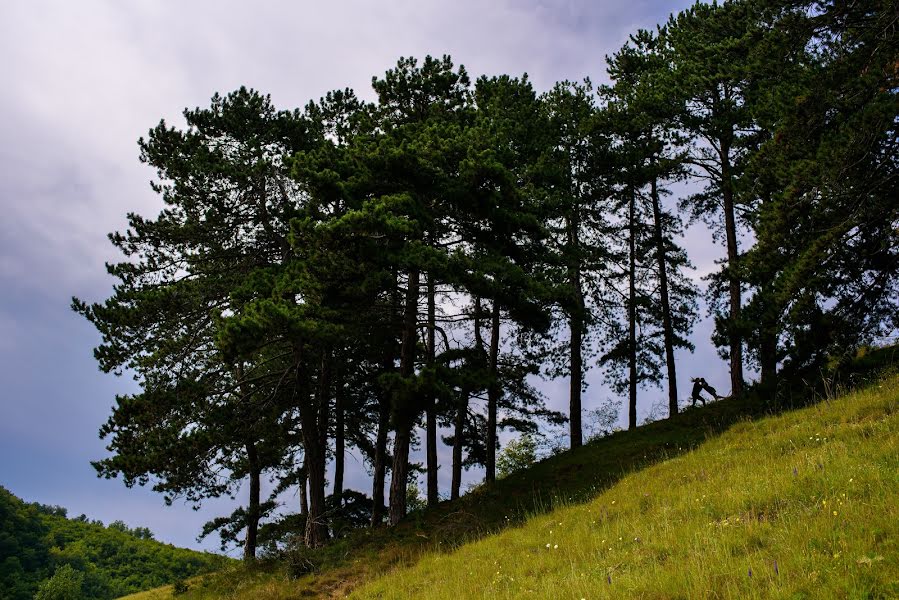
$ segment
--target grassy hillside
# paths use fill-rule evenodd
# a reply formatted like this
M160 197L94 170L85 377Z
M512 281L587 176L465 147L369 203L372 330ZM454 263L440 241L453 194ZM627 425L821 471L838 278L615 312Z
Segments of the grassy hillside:
M759 398L742 402L725 401L629 432L619 433L558 456L431 511L414 514L397 529L367 532L336 542L317 554L293 554L285 561L246 569L239 566L195 582L184 598L244 598L281 599L305 597L413 598L523 597L548 598L642 597L646 598L727 597L897 597L899 593L899 509L899 379L894 377L861 392L775 417L762 417L768 410ZM130 597L143 600L171 597L166 589Z
M689 454L677 457L628 476L588 503L557 510L529 521L523 526L467 546L449 555L432 553L412 567L396 571L357 590L352 598L742 598L899 598L899 378L891 378L876 387L802 410L757 422L742 422Z
M223 568L230 560L222 556L179 548L153 540L151 532L145 528L129 529L120 521L105 527L99 521L90 521L84 516L68 520L64 508L24 502L0 486L0 600L31 600L42 582L51 578L58 567L70 565L81 582L79 586L84 597L99 600L159 586L183 578Z

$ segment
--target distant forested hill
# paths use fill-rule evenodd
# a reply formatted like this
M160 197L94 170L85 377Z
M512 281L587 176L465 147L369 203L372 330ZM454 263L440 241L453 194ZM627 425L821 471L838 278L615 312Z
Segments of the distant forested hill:
M0 485L0 600L31 600L44 581L52 577L57 570L69 565L75 574L65 567L63 573L69 577L59 577L58 585L71 585L61 580L81 582L81 595L86 598L107 599L170 583L176 579L189 577L221 568L229 559L215 554L195 552L155 541L150 530L146 528L131 529L119 520L106 526L98 521L90 521L83 515L69 520L64 508L24 502Z

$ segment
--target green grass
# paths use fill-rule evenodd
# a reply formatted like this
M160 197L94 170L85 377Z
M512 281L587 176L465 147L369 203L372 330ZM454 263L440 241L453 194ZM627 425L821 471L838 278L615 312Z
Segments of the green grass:
M450 554L431 553L409 568L399 569L356 590L352 598L839 598L899 598L899 378L892 378L873 388L760 422L743 422L691 452L629 475L591 501L536 517L521 526L469 545Z
M362 531L307 557L316 565L315 573L294 577L287 562L262 562L253 568L237 567L192 581L186 600L218 598L275 600L310 597L402 598L756 598L899 597L899 508L899 379L894 377L863 391L778 416L766 416L771 410L760 400L724 401L628 432L622 432L552 458L490 486L481 487L457 501L411 516L394 530ZM145 600L172 597L163 589L127 598Z

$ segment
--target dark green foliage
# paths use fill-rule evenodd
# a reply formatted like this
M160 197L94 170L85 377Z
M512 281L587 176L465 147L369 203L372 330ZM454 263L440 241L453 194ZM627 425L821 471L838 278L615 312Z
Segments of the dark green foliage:
M899 288L896 276L899 268L899 222L897 145L899 41L895 29L897 10L895 2L763 2L777 19L764 50L789 69L775 73L760 62L757 68L769 138L749 164L752 186L765 195L755 225L759 242L747 255L746 273L760 289L748 307L756 321L743 323L753 334L754 350L761 363L766 352L785 362L788 370L817 369L831 359L848 360L856 346L895 330Z
M45 542L48 530L45 516L38 505L24 503L4 489L0 487L0 523L2 527L0 534L0 589L4 599L30 599L36 590L37 583L52 574L50 548Z
M226 557L192 551L154 541L152 533L144 527L129 528L119 520L105 527L98 521L91 522L83 515L74 519L65 518L65 509L25 503L0 486L0 600L27 600L33 597L49 600L109 599L167 584L173 581L220 569L230 561Z

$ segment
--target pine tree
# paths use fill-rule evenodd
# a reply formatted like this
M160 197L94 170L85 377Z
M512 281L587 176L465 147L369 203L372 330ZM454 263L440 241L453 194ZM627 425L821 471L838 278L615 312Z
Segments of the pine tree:
M111 372L133 371L143 391L120 398L100 436L111 438L112 457L93 463L100 474L110 477L122 474L127 485L150 483L170 500L182 495L195 503L230 492L240 482L234 478L246 475L251 479L249 505L244 525L248 530L246 557L255 555L254 531L259 519L258 474L280 461L280 456L261 458L256 447L277 430L278 413L250 411L263 380L255 384L252 393L242 391L242 372L249 364L227 359L218 348L222 316L232 309L232 296L257 269L282 262L288 254L287 223L298 202L287 179L284 157L308 144L309 136L299 113L277 112L268 98L243 88L225 97L213 96L211 108L185 111L188 130L180 131L161 122L140 145L142 161L158 169L159 182L152 184L167 206L155 221L131 213L128 232L109 235L111 240L127 259L107 268L120 282L106 303L89 305L76 299L72 306L94 324L104 337L95 354L103 371ZM247 466L231 471L233 477L219 476L218 460Z
M753 118L750 87L751 75L749 55L762 33L753 5L748 2L727 2L721 5L699 3L671 18L661 33L667 76L660 92L672 95L680 104L675 124L691 139L687 161L696 171L696 176L707 183L705 190L688 199L694 216L701 218L721 232L726 241L727 255L724 277L727 291L727 317L718 319L719 330L726 336L729 355L732 395L739 398L743 389L743 341L741 337L742 280L740 272L738 243L741 230L738 211L746 211L748 207L740 206L736 191L746 155L756 145L757 125Z
M623 159L630 163L623 171L634 173L626 185L645 189L642 199L649 204L647 216L652 228L641 236L643 244L636 243L636 236L630 236L635 243L629 246L629 256L654 256L655 267L646 271L650 285L657 285L656 292L645 295L648 317L660 326L667 377L669 417L678 411L677 379L674 352L676 347L693 349L687 340L695 313L695 288L681 270L690 266L684 251L675 244L674 236L680 233L680 220L662 208L661 198L665 192L663 184L681 179L683 155L679 151L680 139L675 128L677 105L665 92L663 71L666 67L666 59L658 37L647 31L640 29L618 53L608 59L610 75L615 85L604 90L610 104L608 111L613 124L622 136L620 150L625 152ZM633 382L630 387L629 425L634 428L636 417L636 387ZM628 217L632 230L643 217L638 217L632 202L638 199L637 194L630 194ZM630 263L630 294L636 295L636 259ZM654 360L646 365L649 380L658 381L658 367ZM637 350L630 352L631 379L635 382ZM635 326L629 325L629 344L635 344ZM636 320L636 310L630 310L631 323ZM636 308L637 301L633 299L628 303Z
M546 195L545 208L548 222L554 230L554 243L558 264L558 284L559 306L568 325L568 346L565 358L557 356L552 374L569 376L570 447L575 448L583 444L582 411L582 396L586 373L584 351L592 346L590 328L593 324L596 309L589 300L597 297L610 255L609 248L608 198L611 193L610 135L599 126L595 97L591 83L587 80L583 84L561 82L541 98L546 116L546 127L550 133L544 159L542 188Z

